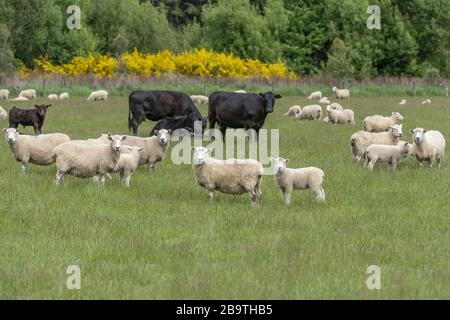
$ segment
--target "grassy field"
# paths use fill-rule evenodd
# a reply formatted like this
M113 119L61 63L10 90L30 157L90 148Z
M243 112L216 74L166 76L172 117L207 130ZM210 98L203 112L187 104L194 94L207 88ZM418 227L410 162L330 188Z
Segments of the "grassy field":
M443 97L431 97L433 105L422 106L419 98L409 98L407 106L398 107L399 97L353 98L343 105L355 110L357 126L333 126L318 122L299 122L282 116L292 104L306 105L306 98L287 97L277 102L274 113L268 116L265 128L280 128L280 155L290 159L290 167L317 166L325 171L326 202L318 205L307 191L293 192L291 207L284 206L273 176L263 178L263 199L261 205L251 209L247 195L240 197L217 194L213 203L208 203L206 190L196 185L190 165L172 165L169 155L153 174L142 166L134 175L129 189L122 187L116 177L104 187L96 187L88 180L70 177L61 188L54 187L55 166L41 167L30 165L28 174L21 174L19 164L14 161L6 142L0 143L0 299L60 298L65 299L111 298L176 299L313 299L317 298L348 299L405 299L450 297L450 160L446 161L442 170L419 168L415 159L409 158L401 164L396 172L388 172L385 163L371 173L352 163L348 140L351 134L362 127L362 119L367 115L400 111L404 116L404 133L417 126L440 130L449 143L450 99ZM103 132L127 133L127 98L112 97L107 103L86 102L84 98L72 98L68 101L54 103L47 116L44 132L64 131L74 138L96 137ZM66 286L68 265L79 265L81 269L81 290L68 290ZM370 290L365 286L369 264L381 267L381 290ZM153 123L147 122L139 129L142 135L147 134ZM1 102L9 110L11 102ZM0 120L1 126L7 127L6 121Z

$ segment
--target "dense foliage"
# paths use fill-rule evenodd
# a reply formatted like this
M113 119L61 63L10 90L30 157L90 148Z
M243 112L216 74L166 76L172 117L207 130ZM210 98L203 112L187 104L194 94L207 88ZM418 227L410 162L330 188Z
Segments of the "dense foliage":
M427 70L437 70L439 76L450 76L450 0L444 0L283 0L97 0L0 0L0 67L2 72L12 71L22 62L28 67L35 67L35 60L42 56L47 57L57 65L71 62L73 57L101 54L119 58L126 52L131 52L136 48L143 53L155 53L168 50L174 54L201 48L227 53L245 59L257 59L266 63L285 62L295 73L304 74L330 73L339 78L364 78L380 75L404 75L423 76ZM81 7L81 30L69 30L66 26L67 6L75 4ZM368 5L378 5L381 10L381 29L369 29L365 24L370 15L367 11Z

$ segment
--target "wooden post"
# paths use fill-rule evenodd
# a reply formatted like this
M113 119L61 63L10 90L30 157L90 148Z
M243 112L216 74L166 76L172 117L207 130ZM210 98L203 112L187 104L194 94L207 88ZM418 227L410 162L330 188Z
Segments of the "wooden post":
M42 90L44 98L46 95L46 79L44 75L43 80L43 86Z
M413 84L413 95L415 98L416 94L416 83L414 79Z

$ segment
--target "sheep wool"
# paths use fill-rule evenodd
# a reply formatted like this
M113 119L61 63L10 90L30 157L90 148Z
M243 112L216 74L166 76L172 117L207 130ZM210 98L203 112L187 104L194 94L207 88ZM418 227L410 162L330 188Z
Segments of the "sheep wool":
M299 105L295 105L291 107L290 107L288 111L288 112L285 113L284 116L293 117L297 117L301 112L301 107Z
M429 167L432 167L435 161L440 169L444 159L446 142L444 137L441 132L433 130L428 131L422 128L416 128L411 130L410 130L413 140L413 152L416 158L421 164L425 161L428 163Z
M364 130L370 132L381 132L386 131L392 126L396 124L398 120L403 120L403 116L399 113L397 112L393 112L390 117L386 117L378 115L370 116L366 117L363 121Z
M388 162L390 169L395 170L399 161L407 156L410 152L410 145L406 141L401 141L396 145L387 145L373 144L367 147L364 157L366 158L365 165L369 170L373 170L375 164L379 161Z

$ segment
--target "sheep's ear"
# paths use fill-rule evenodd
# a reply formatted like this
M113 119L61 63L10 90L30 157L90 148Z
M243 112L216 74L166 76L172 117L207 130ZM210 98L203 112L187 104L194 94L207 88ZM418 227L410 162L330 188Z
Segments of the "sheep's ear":
M112 135L111 133L108 133L107 136L108 139L112 141L113 140Z
M138 149L139 152L145 149L141 147L139 148Z
M167 130L169 135L170 134L172 133L172 130L170 129Z
M122 136L121 140L123 141L127 139L127 136L123 135L125 136Z
M409 132L411 133L409 134L411 134L415 133L414 132L413 128L412 130L411 128Z
M193 151L195 151L195 148L193 147L190 149Z
M159 130L154 130L154 134L157 135L158 135Z
M285 159L285 163L287 164L290 160L289 159Z
M5 128L2 129L4 133L5 132L8 130Z
M428 130L423 130L423 133L426 133L427 131Z

